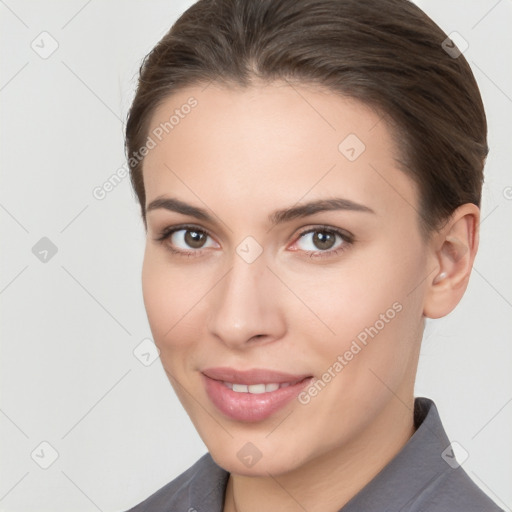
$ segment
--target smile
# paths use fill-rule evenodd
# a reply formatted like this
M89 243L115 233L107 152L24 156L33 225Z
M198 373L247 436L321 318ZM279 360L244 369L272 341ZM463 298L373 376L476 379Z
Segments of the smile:
M205 391L211 403L225 416L232 420L246 422L255 422L265 420L287 406L314 378L310 375L296 375L270 370L258 370L240 371L230 368L210 368L202 371L202 378Z

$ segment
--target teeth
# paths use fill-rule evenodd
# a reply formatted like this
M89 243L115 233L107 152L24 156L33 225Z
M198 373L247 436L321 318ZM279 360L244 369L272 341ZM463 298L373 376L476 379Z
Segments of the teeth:
M224 382L224 385L236 392L245 393L257 394L261 394L267 392L271 392L275 391L281 387L286 387L290 385L290 383L285 383L281 384L275 383L264 384L264 383L252 385L239 384L235 383Z
M246 388L248 388L248 392L254 394L259 394L264 393L266 392L266 388L265 384L257 384L255 385L250 385Z

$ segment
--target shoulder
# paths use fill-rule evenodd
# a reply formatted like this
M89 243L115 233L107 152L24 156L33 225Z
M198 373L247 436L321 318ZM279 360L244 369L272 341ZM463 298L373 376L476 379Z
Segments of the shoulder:
M421 397L416 399L415 422L423 426L422 430L424 438L421 442L429 450L430 454L417 452L416 466L426 460L431 467L430 478L425 478L425 484L417 500L423 512L445 512L445 510L471 512L504 512L475 482L469 475L456 458L452 442L449 441L441 421L436 405L432 400ZM429 441L426 437L425 426L431 436ZM429 461L429 456L435 459ZM412 465L408 466L412 471Z
M415 432L398 454L355 496L342 508L343 512L381 512L386 511L419 512L504 512L471 478L459 462L455 456L454 447L445 432L437 408L432 400L424 397L416 397L414 405L414 416Z
M438 479L429 486L426 495L422 501L422 510L426 512L445 512L448 510L470 512L505 512L491 498L480 489L461 466L454 469L450 468L445 471Z
M415 422L419 429L402 452L406 453L410 449L409 457L405 457L404 462L409 471L413 471L424 465L423 482L418 493L409 500L410 509L415 510L419 506L422 512L443 512L449 511L480 512L504 512L472 479L456 458L453 445L446 434L436 406L432 400L419 396L415 401Z
M212 512L222 512L224 494L229 474L214 462L210 454L206 453L189 468L173 480L127 512L171 512L177 510L202 512L200 510L208 510Z

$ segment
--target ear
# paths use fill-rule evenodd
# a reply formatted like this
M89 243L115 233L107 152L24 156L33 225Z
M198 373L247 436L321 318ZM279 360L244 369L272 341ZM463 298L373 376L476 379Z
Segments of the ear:
M425 297L423 314L429 318L440 318L451 312L460 301L467 287L474 260L478 249L479 237L480 209L476 205L467 203L457 208L443 228L434 234L429 244L431 256L428 267L437 269L429 275Z

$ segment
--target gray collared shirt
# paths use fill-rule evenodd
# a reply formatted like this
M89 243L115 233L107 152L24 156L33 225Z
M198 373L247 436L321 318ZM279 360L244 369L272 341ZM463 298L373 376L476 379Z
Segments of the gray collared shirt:
M503 512L470 478L455 458L434 402L428 398L416 397L414 407L415 432L397 455L362 489L338 512ZM208 452L190 468L128 512L222 512L226 486L230 474L216 464Z

